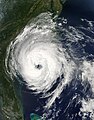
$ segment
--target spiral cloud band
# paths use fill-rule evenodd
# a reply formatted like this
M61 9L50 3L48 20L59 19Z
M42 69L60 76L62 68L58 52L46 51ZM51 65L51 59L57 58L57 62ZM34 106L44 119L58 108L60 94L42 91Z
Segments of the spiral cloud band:
M25 27L22 33L18 35L14 41L12 41L7 51L7 55L6 62L7 71L11 76L13 80L13 76L15 76L17 78L19 74L22 77L26 84L28 88L35 92L36 94L41 93L42 93L43 97L51 96L49 98L49 102L47 103L47 107L50 107L56 98L59 97L60 94L64 88L65 85L69 83L72 79L73 74L75 69L75 65L66 51L67 50L63 48L61 42L59 41L55 31L55 23L52 21L51 16L49 13L42 13L42 14L37 17L37 18L33 20L33 22ZM59 77L60 81L60 82L58 85L53 91L49 92L48 92L57 81ZM64 76L62 79L62 75Z

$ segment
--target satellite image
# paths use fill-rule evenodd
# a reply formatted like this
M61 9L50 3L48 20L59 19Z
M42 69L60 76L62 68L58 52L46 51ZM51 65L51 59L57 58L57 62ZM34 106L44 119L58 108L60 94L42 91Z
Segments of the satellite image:
M94 120L94 0L11 0L0 0L0 120Z

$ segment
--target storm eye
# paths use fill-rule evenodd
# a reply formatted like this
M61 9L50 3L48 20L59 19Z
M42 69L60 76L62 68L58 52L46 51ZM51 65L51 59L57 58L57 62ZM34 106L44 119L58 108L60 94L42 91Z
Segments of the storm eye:
M41 68L42 70L42 65L40 64L36 65L35 64L35 68L40 70Z

